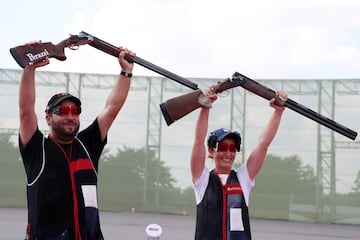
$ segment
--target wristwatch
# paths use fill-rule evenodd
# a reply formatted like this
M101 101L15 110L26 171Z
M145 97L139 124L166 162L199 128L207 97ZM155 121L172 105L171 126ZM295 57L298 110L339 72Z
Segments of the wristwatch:
M131 78L133 74L128 72L122 71L121 70L120 74L126 77L127 77Z

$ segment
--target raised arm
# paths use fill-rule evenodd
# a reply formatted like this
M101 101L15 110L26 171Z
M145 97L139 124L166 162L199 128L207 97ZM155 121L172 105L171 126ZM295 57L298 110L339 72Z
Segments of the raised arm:
M202 108L201 107L199 116L197 121L196 126L193 145L192 147L191 158L190 166L191 168L192 179L193 183L200 177L205 165L206 153L206 148L204 144L205 138L207 133L208 125L209 109L207 108Z
M105 107L102 112L98 116L98 121L100 129L102 140L106 138L108 131L117 115L124 104L126 100L130 86L130 81L131 77L119 74L118 78L109 95L106 102ZM132 73L133 68L135 64L127 62L124 58L126 53L134 56L135 54L125 48L120 51L119 58L119 63L122 71L128 73Z
M205 165L206 155L206 148L204 143L208 128L208 122L210 109L207 107L201 107L199 115L196 125L195 130L194 140L191 155L191 160L190 165L192 177L193 184L201 175ZM203 91L206 96L210 98L211 102L213 102L217 99L217 95L212 92L211 90L211 86Z
M270 101L270 106L274 108L274 111L267 125L262 132L260 136L258 144L255 149L251 153L247 162L247 166L250 178L254 179L260 170L262 166L269 146L273 140L278 130L280 123L283 111L286 110L284 106L275 105L275 98ZM287 97L286 93L280 92L276 92L276 93L282 101L286 101Z
M21 143L25 146L29 141L36 130L38 125L37 118L35 111L35 100L36 96L35 89L35 71L37 67L40 67L48 64L49 62L48 57L41 62L35 63L32 65L26 66L23 70L19 86L19 113L20 121L19 134ZM35 45L41 42L31 42L30 44Z

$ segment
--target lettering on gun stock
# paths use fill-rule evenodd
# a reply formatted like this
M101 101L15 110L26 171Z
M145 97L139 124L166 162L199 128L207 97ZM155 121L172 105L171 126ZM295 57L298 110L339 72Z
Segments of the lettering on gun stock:
M45 48L44 51L40 52L36 54L35 55L31 53L27 53L26 55L29 59L32 62L38 60L38 59L43 58L50 55L48 51Z

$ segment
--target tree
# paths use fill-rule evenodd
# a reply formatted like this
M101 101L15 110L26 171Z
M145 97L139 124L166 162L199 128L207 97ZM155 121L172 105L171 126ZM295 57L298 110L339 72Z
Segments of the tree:
M124 147L124 149L118 149L115 154L103 154L102 161L100 165L99 191L101 191L99 198L104 200L110 209L125 210L133 209L152 210L157 210L161 204L161 201L168 201L179 196L180 190L174 187L175 180L171 175L170 168L165 166L163 162L156 159L154 151L150 150L146 151L144 148L140 149L136 149Z
M284 158L270 154L268 154L262 168L256 179L257 184L253 191L260 193L278 194L293 195L300 195L315 196L316 190L316 179L313 168L308 165L303 166L300 158L296 156L286 157Z
M19 160L20 155L17 146L14 145L11 141L11 139L14 135L10 133L0 133L0 161L3 162L7 162L15 160Z
M297 156L293 156L284 158L270 154L267 155L261 171L256 178L256 184L251 194L251 201L252 215L255 216L267 217L275 219L288 219L289 215L289 211L290 204L294 202L304 204L315 204L316 188L316 179L312 167L308 165L303 166L301 161Z
M14 136L14 134L5 132L7 133L0 133L0 190L1 194L0 201L2 207L26 207L26 193L25 188L26 180L25 173L22 162L20 157L20 153L18 148L11 140Z

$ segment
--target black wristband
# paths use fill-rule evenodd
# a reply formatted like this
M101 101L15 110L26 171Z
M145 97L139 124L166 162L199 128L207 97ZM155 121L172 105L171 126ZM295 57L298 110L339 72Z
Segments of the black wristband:
M128 72L122 71L121 70L120 74L126 77L127 77L131 78L133 74Z

